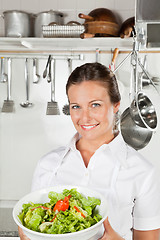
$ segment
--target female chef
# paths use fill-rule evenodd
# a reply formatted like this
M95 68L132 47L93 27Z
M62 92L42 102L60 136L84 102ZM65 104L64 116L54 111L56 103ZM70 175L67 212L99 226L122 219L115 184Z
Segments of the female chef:
M98 235L94 239L109 240L132 240L159 240L160 218L160 195L154 167L136 151L125 143L121 134L117 129L116 125L116 121L121 99L116 79L113 73L107 68L99 63L87 63L77 68L71 73L66 86L66 91L69 102L71 119L77 132L70 142L65 146L53 151L46 155L38 162L33 179L32 190L35 190L57 185L76 185L85 186L98 191L105 195L109 205L109 212L108 217L104 223L104 234ZM21 239L26 239L22 231L20 229L20 235Z

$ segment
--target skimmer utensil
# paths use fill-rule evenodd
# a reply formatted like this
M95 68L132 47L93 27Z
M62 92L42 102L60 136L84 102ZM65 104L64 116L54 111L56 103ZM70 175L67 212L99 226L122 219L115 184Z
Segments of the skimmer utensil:
M51 73L51 100L52 101L48 102L47 107L46 115L60 115L59 107L58 106L58 102L55 101L55 59L51 59L51 66L53 66L53 76L52 74L52 70Z

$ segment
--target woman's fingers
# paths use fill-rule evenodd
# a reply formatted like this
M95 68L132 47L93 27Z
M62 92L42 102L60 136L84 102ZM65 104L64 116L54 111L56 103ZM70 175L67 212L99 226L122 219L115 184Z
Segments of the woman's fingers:
M103 235L102 238L98 239L101 240L110 240L111 239L109 235L112 230L112 228L109 222L108 217L107 217L103 223L104 227L105 230Z
M103 222L105 230L103 235L102 238L98 239L101 240L125 240L115 231L114 230L110 224L109 219L108 221L108 216L104 222Z
M105 231L109 234L113 234L114 231L109 222L108 217L107 217L103 223L104 225Z
M19 226L18 229L19 235L21 240L30 240L24 233L23 231Z

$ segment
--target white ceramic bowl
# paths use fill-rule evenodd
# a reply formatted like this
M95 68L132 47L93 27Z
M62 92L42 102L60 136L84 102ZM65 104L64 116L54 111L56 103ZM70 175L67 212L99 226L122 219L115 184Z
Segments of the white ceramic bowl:
M71 186L63 185L65 186L60 186L52 187L33 192L30 193L19 200L15 206L13 210L13 216L14 220L19 227L22 228L24 233L32 240L53 240L51 239L60 240L87 240L91 238L95 235L97 234L101 227L104 220L106 219L108 211L108 208L106 199L100 193L84 187L75 186ZM18 217L18 216L22 209L22 205L31 201L31 202L36 203L42 203L49 202L48 194L50 191L54 191L59 193L63 191L65 189L70 189L72 188L76 188L78 192L82 193L83 195L87 197L87 196L99 198L101 201L101 205L96 207L98 210L102 217L102 220L97 223L94 225L86 229L76 232L72 233L60 234L47 234L34 231L31 230L23 226L21 222Z

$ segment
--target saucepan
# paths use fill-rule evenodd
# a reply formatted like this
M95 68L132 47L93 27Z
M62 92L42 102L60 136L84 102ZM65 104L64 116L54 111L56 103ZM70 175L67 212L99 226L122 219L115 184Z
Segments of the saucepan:
M143 148L148 144L152 137L153 131L149 130L148 128L142 127L136 124L132 117L130 113L130 108L128 107L122 114L121 116L120 123L121 132L124 139L126 143L132 147L137 150L139 150Z

